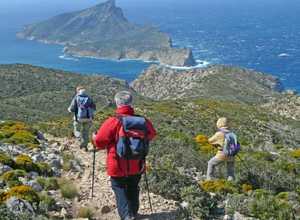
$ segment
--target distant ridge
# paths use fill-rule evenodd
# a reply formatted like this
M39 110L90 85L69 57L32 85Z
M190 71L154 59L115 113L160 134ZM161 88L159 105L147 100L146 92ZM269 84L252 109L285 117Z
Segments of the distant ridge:
M152 65L132 83L132 87L140 94L153 99L158 100L202 98L215 99L222 100L245 103L264 103L275 97L281 96L280 92L282 88L281 84L278 79L270 75L241 68L221 65L213 65L206 68L185 70L178 70L156 65Z
M151 27L141 27L130 23L124 15L122 9L116 6L116 0L111 0L83 10L59 15L42 22L26 26L22 31L17 34L18 37L27 39L40 41L45 43L60 44L65 46L64 52L69 55L113 59L138 59L148 61L158 61L163 64L178 66L191 66L196 64L191 50L184 48L173 48L169 36Z

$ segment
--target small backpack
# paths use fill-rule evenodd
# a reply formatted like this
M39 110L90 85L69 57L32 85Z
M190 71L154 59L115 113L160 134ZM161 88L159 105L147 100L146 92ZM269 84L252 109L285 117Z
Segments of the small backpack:
M76 98L77 111L76 112L76 119L79 121L92 120L94 116L95 105L94 105L92 100L89 96L85 95L78 95Z
M147 123L145 118L140 116L117 116L117 117L121 124L117 137L116 154L121 158L129 160L145 160L146 157L149 151L149 142L147 138Z
M237 137L235 133L229 131L225 131L221 130L221 132L223 132L225 136L225 140L223 148L223 152L225 155L226 156L230 157L235 156L239 153L240 149L241 149L240 144L237 139Z

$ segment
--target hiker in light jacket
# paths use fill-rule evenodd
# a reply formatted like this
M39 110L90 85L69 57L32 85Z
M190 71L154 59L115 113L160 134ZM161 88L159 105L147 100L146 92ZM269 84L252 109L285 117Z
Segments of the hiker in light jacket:
M73 123L74 129L73 133L75 137L80 139L80 146L81 150L83 147L87 152L88 150L87 146L89 142L89 131L92 124L92 121L94 116L94 112L96 109L96 107L92 99L86 94L86 90L82 86L78 86L76 89L76 94L73 99L68 109L68 111L74 113Z
M227 118L222 118L218 119L217 124L218 131L210 138L208 139L209 143L218 148L218 152L217 153L208 163L207 176L207 180L211 180L213 177L215 169L215 167L223 163L226 163L227 167L227 176L229 181L234 180L234 166L235 160L234 162L234 157L228 157L224 154L223 149L225 142L225 132L229 132L228 122Z
M133 98L129 91L121 91L115 95L115 100L117 107L116 112L116 116L108 118L101 126L97 133L93 135L93 144L97 150L107 150L107 156L106 163L107 173L110 177L112 188L115 194L119 216L123 220L135 220L139 209L139 183L142 175L145 171L145 160L131 159L130 160L122 158L117 154L117 144L120 137L120 130L122 130L122 122L119 118L135 116L134 110L132 106L132 100ZM146 118L146 139L150 141L156 136L156 132L151 122Z

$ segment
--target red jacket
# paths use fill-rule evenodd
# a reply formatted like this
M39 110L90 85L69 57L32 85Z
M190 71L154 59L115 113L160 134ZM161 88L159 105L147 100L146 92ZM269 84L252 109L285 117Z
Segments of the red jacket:
M107 149L107 161L106 159L107 173L108 175L114 177L122 177L126 176L135 175L141 172L141 165L140 160L127 160L119 158L116 153L116 149L117 135L121 125L120 121L115 117L110 117L101 126L93 140L96 148L100 150ZM121 115L134 115L134 109L129 106L122 106L116 110L116 114ZM147 119L148 140L152 140L156 136L156 132L151 122Z

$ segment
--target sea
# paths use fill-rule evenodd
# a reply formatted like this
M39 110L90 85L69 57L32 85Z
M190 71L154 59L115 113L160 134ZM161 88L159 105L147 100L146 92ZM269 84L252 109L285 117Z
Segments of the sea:
M139 25L151 26L169 34L175 47L186 47L191 48L200 68L212 64L225 64L243 67L271 74L278 77L286 89L290 89L300 92L300 0L294 0L116 0L118 6L122 7L124 13L128 20ZM0 0L0 64L17 63L23 63L87 74L103 74L123 79L129 82L138 77L151 63L135 60L126 60L122 61L87 58L70 57L63 55L63 46L42 44L37 42L17 39L16 34L24 25L44 20L58 14L92 6L103 1L99 0L78 0L74 1L66 0Z

